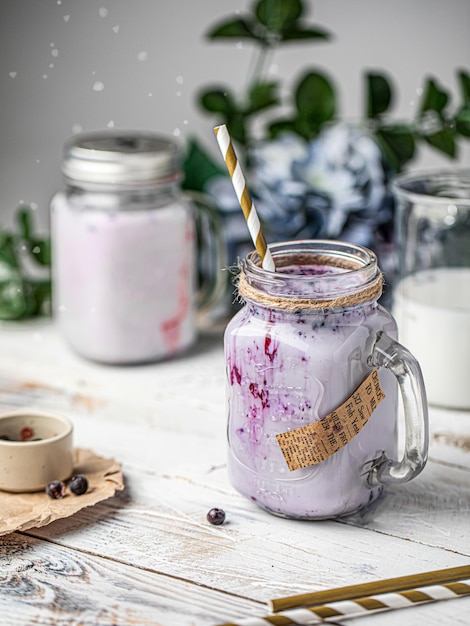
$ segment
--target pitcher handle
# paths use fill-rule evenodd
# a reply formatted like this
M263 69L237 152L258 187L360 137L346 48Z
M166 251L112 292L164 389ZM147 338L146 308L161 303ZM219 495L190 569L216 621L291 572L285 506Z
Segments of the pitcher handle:
M227 267L227 250L224 238L222 222L215 204L206 193L186 190L185 195L192 203L195 208L199 272L196 299L196 305L200 318L217 307L223 300L226 294L227 282L226 272L222 271Z
M428 412L426 394L421 369L416 359L406 348L383 332L378 332L372 352L368 359L368 365L388 368L395 375L401 391L403 402L405 426L405 449L401 461L390 459L384 454L373 462L367 476L368 485L372 487L381 484L399 484L408 482L419 474L426 464L428 452Z

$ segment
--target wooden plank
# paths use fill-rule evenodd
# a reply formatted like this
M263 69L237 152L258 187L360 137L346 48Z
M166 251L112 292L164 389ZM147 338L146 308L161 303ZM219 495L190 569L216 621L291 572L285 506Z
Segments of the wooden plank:
M470 412L466 411L451 410L435 407L430 407L430 458L434 460L447 464L465 468L470 470Z
M409 483L387 489L383 497L369 507L345 519L345 523L352 524L389 535L420 542L427 545L454 551L470 558L470 535L468 531L470 524L470 476L468 471L430 461L420 475Z
M342 585L466 564L470 556L466 525L462 522L455 541L458 551L437 545L426 545L418 532L414 538L410 522L419 530L430 511L418 508L412 518L413 500L400 499L400 507L404 502L411 514L405 511L403 527L397 531L393 528L394 518L387 526L386 521L390 513L398 518L393 499L385 500L377 524L377 532L372 532L374 519L362 527L360 522L305 522L281 519L263 511L231 490L200 483L185 476L157 476L129 470L126 474L127 491L113 499L81 512L67 520L59 521L30 533L74 548L168 575L179 575L193 582L264 602L269 598ZM213 528L205 520L206 513L213 505L226 509L228 524ZM438 537L448 526L435 528ZM431 528L428 540L433 541Z
M42 341L34 343L33 334L26 324L23 330L19 329L14 332L0 333L0 409L28 406L63 412L71 415L97 415L101 421L107 419L111 422L139 422L151 429L156 427L167 430L187 430L207 435L225 414L225 374L221 339L212 337L201 338L191 352L180 358L153 364L131 367L116 367L99 365L77 357L62 344L53 326L46 325L40 334Z
M66 625L127 626L133 624L144 626L203 626L266 614L265 607L257 603L192 584L178 578L160 576L141 568L132 568L108 559L103 559L75 550L66 550L52 543L39 541L24 535L15 534L2 538L0 545L0 606L2 626L17 626L21 624ZM419 619L430 626L465 625L470 605L467 599L420 608ZM410 609L380 617L380 623L385 626L399 623L405 626L416 624L416 609ZM368 622L359 619L345 621L344 625L367 626Z
M241 618L262 612L259 604L211 589L189 583L179 577L161 576L139 567L130 567L109 559L101 558L15 533L0 540L0 623L4 626L16 626L29 624L55 626L130 626L134 624L140 626L205 626L228 620L235 616Z
M115 421L98 413L75 413L77 444L85 448L93 441L95 451L106 456L113 456L124 464L124 470L132 486L132 497L138 501L151 502L155 495L173 491L182 499L192 499L198 483L207 489L201 497L208 507L216 505L222 499L219 494L235 494L227 480L225 469L225 420L221 417L210 435L195 434L185 430L162 430L171 426L171 420L161 420L166 415L157 411L154 420L139 420L137 416L133 422ZM393 536L416 540L431 546L454 550L457 554L469 554L467 527L470 509L470 483L468 472L440 463L429 462L423 473L411 483L387 489L386 494L376 504L344 521ZM204 412L192 411L189 420L205 419ZM149 474L153 476L149 483L145 476Z

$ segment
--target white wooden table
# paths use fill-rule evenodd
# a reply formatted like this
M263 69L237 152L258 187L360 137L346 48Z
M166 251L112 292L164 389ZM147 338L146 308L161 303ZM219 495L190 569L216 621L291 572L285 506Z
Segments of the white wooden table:
M62 413L70 417L75 424L75 444L122 463L126 489L98 505L43 527L0 537L0 625L151 625L174 626L207 625L267 614L267 601L271 598L470 564L470 414L431 409L430 459L423 473L411 483L389 490L372 508L340 521L305 522L280 519L262 510L235 492L227 481L225 467L225 370L221 335L201 336L194 348L183 357L171 361L136 367L111 367L90 363L73 354L61 339L52 321L0 325L0 411L27 406ZM470 621L470 596L346 621L352 625L468 625ZM207 524L206 513L213 506L225 509L228 522L218 527Z

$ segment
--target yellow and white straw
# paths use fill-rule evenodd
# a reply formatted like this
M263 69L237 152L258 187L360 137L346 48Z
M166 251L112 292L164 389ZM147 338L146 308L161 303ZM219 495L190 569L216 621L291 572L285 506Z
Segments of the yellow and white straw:
M226 125L221 125L214 128L218 144L230 175L232 183L246 220L251 237L262 262L262 267L269 271L275 271L275 267L273 259L265 238L255 206L247 187L245 179L230 138Z
M424 603L458 598L470 595L470 565L446 569L365 583L270 600L269 605L274 614L228 622L218 626L264 626L268 625L283 626L326 624L331 620L367 616L380 612L412 607Z
M328 623L329 619L350 618L376 614L378 612L407 608L429 602L459 598L470 594L470 578L462 581L440 585L433 585L401 592L387 593L351 600L338 601L327 605L312 607L292 608L269 616L249 618L223 624L219 626L265 626L269 625L282 626L303 626Z

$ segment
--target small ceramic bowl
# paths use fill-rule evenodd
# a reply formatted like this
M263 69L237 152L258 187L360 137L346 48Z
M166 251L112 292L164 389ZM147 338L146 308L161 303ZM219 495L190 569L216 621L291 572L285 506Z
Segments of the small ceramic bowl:
M68 419L62 416L45 412L31 411L26 409L0 415L0 490L11 492L30 492L42 490L51 480L66 480L71 476L73 469L73 425Z

